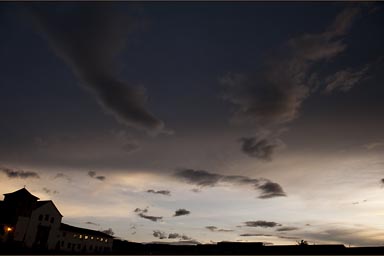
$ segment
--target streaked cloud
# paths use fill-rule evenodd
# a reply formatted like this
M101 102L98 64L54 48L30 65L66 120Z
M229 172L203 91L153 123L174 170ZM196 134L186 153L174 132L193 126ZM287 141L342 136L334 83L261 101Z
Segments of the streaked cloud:
M38 173L32 171L16 170L9 168L4 167L0 167L0 171L4 173L9 178L19 178L23 179L34 178L39 179L40 177L38 174Z

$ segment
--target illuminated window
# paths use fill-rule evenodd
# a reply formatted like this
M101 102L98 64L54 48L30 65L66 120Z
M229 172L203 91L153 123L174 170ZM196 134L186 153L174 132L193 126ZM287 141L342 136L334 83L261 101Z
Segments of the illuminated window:
M97 237L96 240L99 240L99 237Z
M74 234L73 237L76 238L77 236L77 234Z
M106 244L108 241L108 239L105 239Z
M103 241L103 238L100 238L100 241Z
M93 238L95 237L91 236L91 240L95 239Z
M86 234L84 238L87 240L88 238L88 236Z
M79 235L79 237L81 240L83 236L81 235Z

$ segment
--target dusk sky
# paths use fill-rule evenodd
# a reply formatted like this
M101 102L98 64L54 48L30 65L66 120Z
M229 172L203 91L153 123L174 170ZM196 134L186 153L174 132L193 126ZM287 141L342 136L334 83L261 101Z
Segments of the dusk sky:
M277 244L295 244L303 238L311 244L340 243L353 246L384 245L384 11L384 3L332 2L95 2L4 3L0 4L0 194L9 193L25 186L33 194L44 200L52 200L63 215L64 223L97 230L113 229L116 237L136 242L209 243L224 241L255 241Z

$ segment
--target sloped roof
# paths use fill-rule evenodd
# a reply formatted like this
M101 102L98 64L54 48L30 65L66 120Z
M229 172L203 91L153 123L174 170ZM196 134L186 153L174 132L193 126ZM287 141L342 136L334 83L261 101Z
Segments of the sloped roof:
M42 201L38 201L37 200L35 209L37 209L47 204L51 203L59 214L62 216L63 216L60 212L55 205L52 200L46 200Z
M36 200L39 200L39 198L30 193L26 188L21 188L23 189L20 189L16 191L10 193L2 194L5 196L9 196L14 197L12 196L23 197L28 197L32 198Z
M100 231L93 230L77 227L62 223L61 222L60 230L64 231L68 231L71 232L84 234L97 236L102 237L113 238L113 236L107 234Z

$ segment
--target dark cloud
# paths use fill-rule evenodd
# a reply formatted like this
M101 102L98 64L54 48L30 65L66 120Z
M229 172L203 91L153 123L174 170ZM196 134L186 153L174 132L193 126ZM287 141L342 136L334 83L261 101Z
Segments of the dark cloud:
M176 210L174 215L173 215L174 217L178 216L189 215L190 213L191 212L185 209L179 209L177 210Z
M106 180L106 177L104 176L95 176L97 175L95 171L89 171L88 174L89 177L102 181Z
M0 171L7 175L8 178L20 178L22 179L35 178L39 179L40 177L36 172L20 170L16 170L4 167L0 167Z
M283 142L280 140L276 138L250 137L244 137L239 140L242 144L241 148L244 153L252 157L253 157L264 160L270 161L275 150L279 149L283 146Z
M96 176L95 179L97 179L101 181L103 181L107 178L104 176Z
M250 178L245 176L229 175L222 175L202 170L183 169L175 172L174 175L177 178L185 182L203 187L209 186L210 187L216 186L219 183L229 183L235 185L252 185L254 189L261 191L259 198L264 199L276 197L287 196L279 184L263 178L257 179Z
M240 236L247 237L255 236L259 237L260 236L265 236L269 237L273 235L266 234L256 233L246 233L244 234L240 234Z
M183 169L185 170L180 170L175 173L174 176L181 179L189 183L195 184L199 186L205 187L206 186L212 186L216 185L223 177L222 175L211 173L203 170Z
M368 70L368 66L365 66L365 67L357 71L353 71L350 69L343 70L339 71L332 75L327 78L326 78L325 82L327 85L325 89L324 90L325 93L330 93L334 91L340 91L345 92L349 91L353 87L364 79L366 78L366 74Z
M99 224L89 221L88 221L84 223L88 225L101 226Z
M384 184L384 179L383 177L380 181L383 186Z
M83 86L96 98L98 103L110 114L114 116L117 120L129 126L144 129L150 131L160 131L163 127L163 122L157 118L146 109L147 97L144 90L132 86L118 77L119 64L117 59L124 49L128 38L128 32L132 30L133 20L129 16L120 14L117 10L113 10L110 6L84 7L71 8L69 12L63 11L54 13L35 6L31 10L32 17L39 30L48 41L57 56L66 63ZM62 23L61 20L70 20L71 22Z
M286 196L286 195L281 186L277 183L272 182L270 181L266 181L266 182L258 187L262 192L262 194L258 197L264 199L271 198L275 197Z
M213 232L232 232L235 230L225 229L219 229L218 227L214 226L206 226L205 228Z
M215 226L206 226L205 228L213 232L217 230L218 228Z
M112 236L116 233L111 229L113 228L108 228L107 230L103 230L100 232L102 232L111 236Z
M330 26L321 33L306 34L292 38L285 43L281 50L276 50L266 58L263 65L251 74L232 73L221 78L220 83L225 87L221 97L232 106L231 115L231 121L238 124L248 123L255 126L257 133L267 130L276 133L275 129L297 118L303 101L324 82L313 69L314 65L335 57L346 49L344 38L361 9L352 7L347 8L338 15ZM242 148L244 153L263 159L271 159L277 144L268 140L259 138L254 141L250 140L243 140ZM358 72L340 71L328 78L329 91L336 89L347 90L360 81L367 69L364 69Z
M171 195L171 192L168 190L156 190L158 191L151 189L150 189L145 192L149 193L158 194L169 196Z
M156 231L153 231L153 236L158 238L161 239L166 239L167 237L166 233L158 230L154 230Z
M259 220L257 221L248 221L244 223L247 227L255 227L270 228L278 226L281 226L281 224L275 222Z
M48 194L58 194L59 192L58 191L49 189L45 187L43 187L43 191Z
M136 208L134 211L139 217L150 220L154 222L160 221L164 218L163 217L153 216L145 214L149 211L148 210L147 208L145 209Z
M281 232L288 231L294 231L299 229L296 227L282 227L275 230Z

